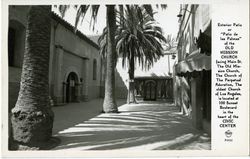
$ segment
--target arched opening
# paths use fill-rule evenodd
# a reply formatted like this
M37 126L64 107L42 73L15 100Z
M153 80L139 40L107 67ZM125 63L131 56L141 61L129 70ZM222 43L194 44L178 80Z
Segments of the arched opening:
M10 21L9 19L8 38L8 66L9 92L9 110L10 110L14 107L18 97L18 93L20 88L21 70L23 59L25 47L25 28L23 24L16 20L11 19Z
M8 37L8 58L9 66L15 67L19 67L20 69L22 66L23 58L24 54L25 42L25 27L19 22L15 20L10 20L9 24Z
M77 102L77 100L78 92L77 94L78 89L77 91L78 78L76 73L72 72L70 73L69 74L67 78L66 87L66 101L67 103L72 102Z
M14 64L14 56L15 40L15 34L16 30L10 27L9 29L8 36L8 60L9 66L13 66Z
M156 100L156 82L154 81L149 81L145 83L145 89L144 100Z

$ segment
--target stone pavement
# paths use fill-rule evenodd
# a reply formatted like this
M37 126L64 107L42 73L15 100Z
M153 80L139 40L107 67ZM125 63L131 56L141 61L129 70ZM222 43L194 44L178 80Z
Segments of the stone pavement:
M207 134L197 130L193 127L189 118L179 113L177 108L173 104L164 102L140 102L139 104L127 105L124 100L118 100L119 110L120 113L114 114L101 114L102 106L102 98L88 102L78 103L74 103L59 107L54 107L55 117L54 128L53 132L55 137L61 138L61 143L53 150L109 150L113 149L126 150L167 150L172 149L176 150L189 149L210 149L211 145L210 138Z

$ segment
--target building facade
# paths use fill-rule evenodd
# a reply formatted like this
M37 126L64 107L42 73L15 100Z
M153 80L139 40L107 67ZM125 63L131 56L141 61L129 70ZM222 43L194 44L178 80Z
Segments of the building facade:
M192 120L193 124L196 128L205 130L209 135L211 132L211 9L209 5L186 5L180 5L180 11L178 16L180 25L178 35L178 47L177 60L178 60L174 66L174 89L175 103L185 115L188 115Z
M67 103L84 101L102 97L104 90L104 63L99 54L99 47L96 42L93 41L79 31L75 32L74 28L72 25L65 21L56 14L52 12L51 17L51 34L50 53L49 76L49 88L51 103L55 105L61 105ZM9 6L9 28L8 41L9 75L9 107L10 109L14 107L18 96L23 59L25 48L25 36L27 20L27 17L29 6ZM119 97L124 98L128 94L121 84L123 81L119 78L119 74L116 71L116 86Z
M140 97L144 100L149 100L153 101L158 100L165 100L172 101L173 99L173 81L171 77L167 76L144 76L139 77L135 77L135 86L137 98L141 98Z

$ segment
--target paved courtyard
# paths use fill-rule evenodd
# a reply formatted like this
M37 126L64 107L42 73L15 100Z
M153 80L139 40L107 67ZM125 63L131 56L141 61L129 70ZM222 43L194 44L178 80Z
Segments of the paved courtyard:
M211 145L210 138L207 134L197 130L198 129L193 128L189 118L179 113L177 108L173 104L164 102L141 102L138 104L129 105L125 104L125 100L118 100L119 110L120 113L114 114L105 114L101 113L103 99L97 99L89 102L78 103L74 103L58 107L54 107L53 110L55 113L55 119L53 132L54 136L60 138L61 142L54 150L59 150L63 149L72 150L110 150L114 149L125 150L167 150L172 149L176 150L187 149L210 149Z

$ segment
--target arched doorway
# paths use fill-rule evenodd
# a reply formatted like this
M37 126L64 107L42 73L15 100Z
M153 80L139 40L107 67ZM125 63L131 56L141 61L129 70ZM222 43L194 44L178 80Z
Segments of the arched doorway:
M8 60L9 66L13 66L14 64L14 56L15 48L14 50L15 46L15 41L16 35L15 37L16 30L14 28L10 27L9 26L8 41Z
M9 110L10 110L14 107L18 97L18 93L20 88L21 71L25 47L25 26L20 22L16 20L11 19L9 20L8 35L8 68L9 74L8 72L9 86Z
M145 89L144 100L156 100L156 82L152 81L149 81L145 83Z
M72 72L70 73L69 74L67 78L66 89L66 101L67 103L72 102L76 102L77 100L78 93L76 92L78 91L77 88L78 78L76 73Z
M21 68L22 66L23 59L25 46L25 27L19 22L15 20L11 20L9 21L8 38L8 64L10 65L8 66Z

